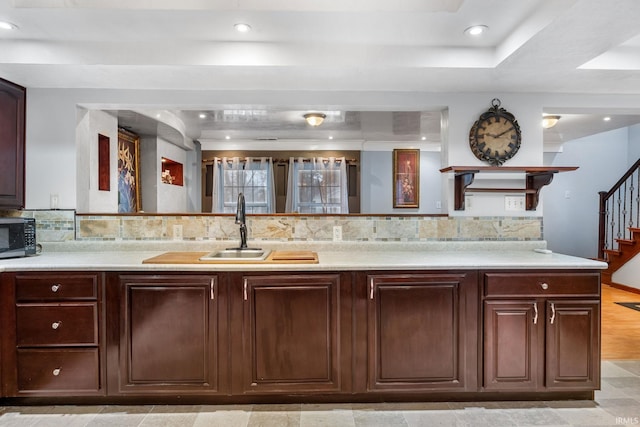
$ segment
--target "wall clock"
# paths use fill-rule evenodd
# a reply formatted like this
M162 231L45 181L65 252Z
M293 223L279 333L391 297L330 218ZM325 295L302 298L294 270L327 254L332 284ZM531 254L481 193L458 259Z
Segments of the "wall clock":
M469 136L470 147L475 156L482 161L486 161L494 166L500 166L507 160L511 159L519 150L521 142L521 130L513 114L500 107L501 103L500 99L494 98L491 103L492 107L482 114L472 127Z

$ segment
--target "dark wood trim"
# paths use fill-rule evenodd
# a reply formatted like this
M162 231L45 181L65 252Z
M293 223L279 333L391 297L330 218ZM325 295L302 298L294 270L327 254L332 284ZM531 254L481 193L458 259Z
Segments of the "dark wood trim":
M440 169L441 173L455 172L454 185L454 210L465 210L465 194L468 192L475 192L510 193L517 192L524 193L526 198L526 210L530 211L536 209L539 201L539 194L541 189L552 182L555 173L572 171L578 169L578 167L570 167L516 166L512 167L504 166L451 166ZM469 187L474 181L475 174L480 172L499 173L520 173L524 172L526 175L526 188L522 189L514 188L473 188Z
M603 283L612 287L615 288L625 291L637 294L640 294L640 289L639 289L625 285L613 282L604 282L603 280Z

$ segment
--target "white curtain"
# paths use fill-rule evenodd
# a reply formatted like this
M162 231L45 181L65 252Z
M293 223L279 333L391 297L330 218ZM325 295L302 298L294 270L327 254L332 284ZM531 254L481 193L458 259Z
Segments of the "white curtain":
M236 157L230 158L214 158L212 178L212 213L235 213L238 194L242 192L245 196L248 213L275 213L275 196L273 163L270 157L255 158L251 157L242 158ZM260 173L252 173L256 170Z
M289 163L286 204L285 211L300 213L348 213L348 196L346 166L345 157L337 158L332 157L328 158L317 157L308 159L291 157Z

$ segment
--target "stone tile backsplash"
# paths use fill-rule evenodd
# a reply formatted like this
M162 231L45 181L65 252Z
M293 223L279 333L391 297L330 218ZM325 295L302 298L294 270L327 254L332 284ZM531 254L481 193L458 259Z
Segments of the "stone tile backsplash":
M342 241L534 241L543 239L543 225L541 217L490 217L394 216L305 216L298 215L267 216L252 215L247 218L248 240L289 241L333 241L333 226L342 226ZM60 242L69 240L88 241L159 241L174 240L199 241L235 241L239 239L239 230L232 215L96 215L86 214L78 215L72 210L35 210L31 211L0 211L0 216L13 216L34 217L37 221L37 238L39 242ZM173 234L181 228L182 238Z

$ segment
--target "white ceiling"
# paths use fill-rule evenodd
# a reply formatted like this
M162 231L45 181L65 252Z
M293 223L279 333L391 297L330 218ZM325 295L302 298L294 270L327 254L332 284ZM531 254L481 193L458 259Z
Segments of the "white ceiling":
M0 76L29 88L71 88L209 90L350 91L501 92L534 93L640 94L640 0L325 0L318 2L295 0L0 0L0 20L10 21L20 28L14 31L0 31ZM208 119L196 117L201 111L175 111L185 122L191 138L218 138L232 131L238 139L303 137L324 138L333 126L337 138L399 140L427 135L439 119L433 112L372 116L367 112L344 112L337 106L329 106L351 122L343 125L331 120L314 134L299 122L302 111L291 112L285 105L275 110L247 103L242 110L266 112L260 117L256 113L250 128L240 126L241 121L212 120L238 105L206 112ZM545 141L564 140L640 122L635 112L604 123L601 114L555 110L564 117L553 131L545 131ZM462 32L475 23L490 27L485 38L471 39ZM251 33L237 33L232 26L240 21L252 25ZM414 135L407 133L417 122L426 126Z

